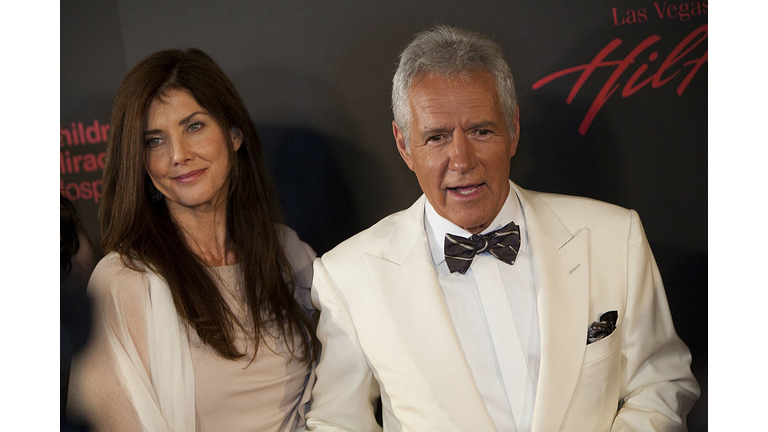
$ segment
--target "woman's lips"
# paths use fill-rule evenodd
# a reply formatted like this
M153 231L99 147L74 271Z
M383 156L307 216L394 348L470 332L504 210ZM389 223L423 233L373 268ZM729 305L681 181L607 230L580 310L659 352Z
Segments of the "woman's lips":
M198 170L194 170L189 172L173 178L173 180L177 181L181 183L188 183L193 181L203 174L206 169L200 169Z

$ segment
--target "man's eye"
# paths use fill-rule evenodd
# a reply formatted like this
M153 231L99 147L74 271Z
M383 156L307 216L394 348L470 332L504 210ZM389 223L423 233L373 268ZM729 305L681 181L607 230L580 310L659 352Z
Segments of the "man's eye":
M437 135L435 135L428 138L427 140L428 142L432 142L439 141L443 139L443 135L441 134Z
M487 135L491 133L491 131L487 129L478 129L477 132L478 135Z

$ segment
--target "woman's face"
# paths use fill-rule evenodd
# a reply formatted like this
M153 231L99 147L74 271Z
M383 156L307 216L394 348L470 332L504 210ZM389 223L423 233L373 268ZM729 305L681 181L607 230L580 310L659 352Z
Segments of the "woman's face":
M169 209L172 213L185 210L208 211L223 203L229 168L229 153L226 133L229 133L236 152L242 143L242 137L238 130L224 131L211 115L199 105L192 95L185 90L173 89L166 92L152 103L147 114L144 136L147 171L155 187L164 195Z

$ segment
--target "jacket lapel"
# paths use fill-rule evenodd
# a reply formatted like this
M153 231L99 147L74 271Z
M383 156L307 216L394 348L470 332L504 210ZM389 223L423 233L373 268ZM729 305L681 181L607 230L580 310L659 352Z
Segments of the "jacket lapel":
M560 430L577 384L586 343L586 332L588 323L589 293L589 232L587 228L578 229L574 234L567 228L549 206L535 194L518 188L513 184L522 202L530 244L534 282L537 288L541 341L541 360L532 428L533 432Z
M381 294L409 353L436 398L463 431L493 431L493 425L476 388L446 307L434 268L423 226L424 195L412 207L403 212L392 232L392 236L381 258L369 255L365 259L373 278L379 285Z
M495 430L475 385L456 335L438 283L423 226L424 195L412 207L404 211L393 230L389 243L381 257L367 256L366 261L374 280L378 281L382 297L392 314L398 330L416 365L436 397L463 431ZM541 360L532 432L560 430L577 384L586 343L589 301L589 230L583 227L572 233L546 203L534 193L519 188L511 183L522 203L529 238L534 281L536 286L541 338Z

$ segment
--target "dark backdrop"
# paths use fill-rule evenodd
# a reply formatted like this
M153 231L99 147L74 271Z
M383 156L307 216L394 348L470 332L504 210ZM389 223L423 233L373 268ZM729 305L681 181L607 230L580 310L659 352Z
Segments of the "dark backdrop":
M418 184L397 153L391 133L390 86L399 53L415 33L442 22L490 34L503 48L516 79L521 111L521 140L512 164L512 179L525 188L593 197L638 210L663 276L677 330L693 351L693 369L704 391L688 420L691 431L707 430L707 22L707 2L619 1L570 2L550 0L542 2L405 0L369 2L326 0L321 2L272 0L213 2L209 1L87 0L61 2L60 186L77 198L78 211L92 240L98 245L97 213L104 148L114 94L127 70L148 54L161 49L197 47L212 55L234 82L255 121L277 184L288 224L320 253L388 214L406 207L420 194Z

